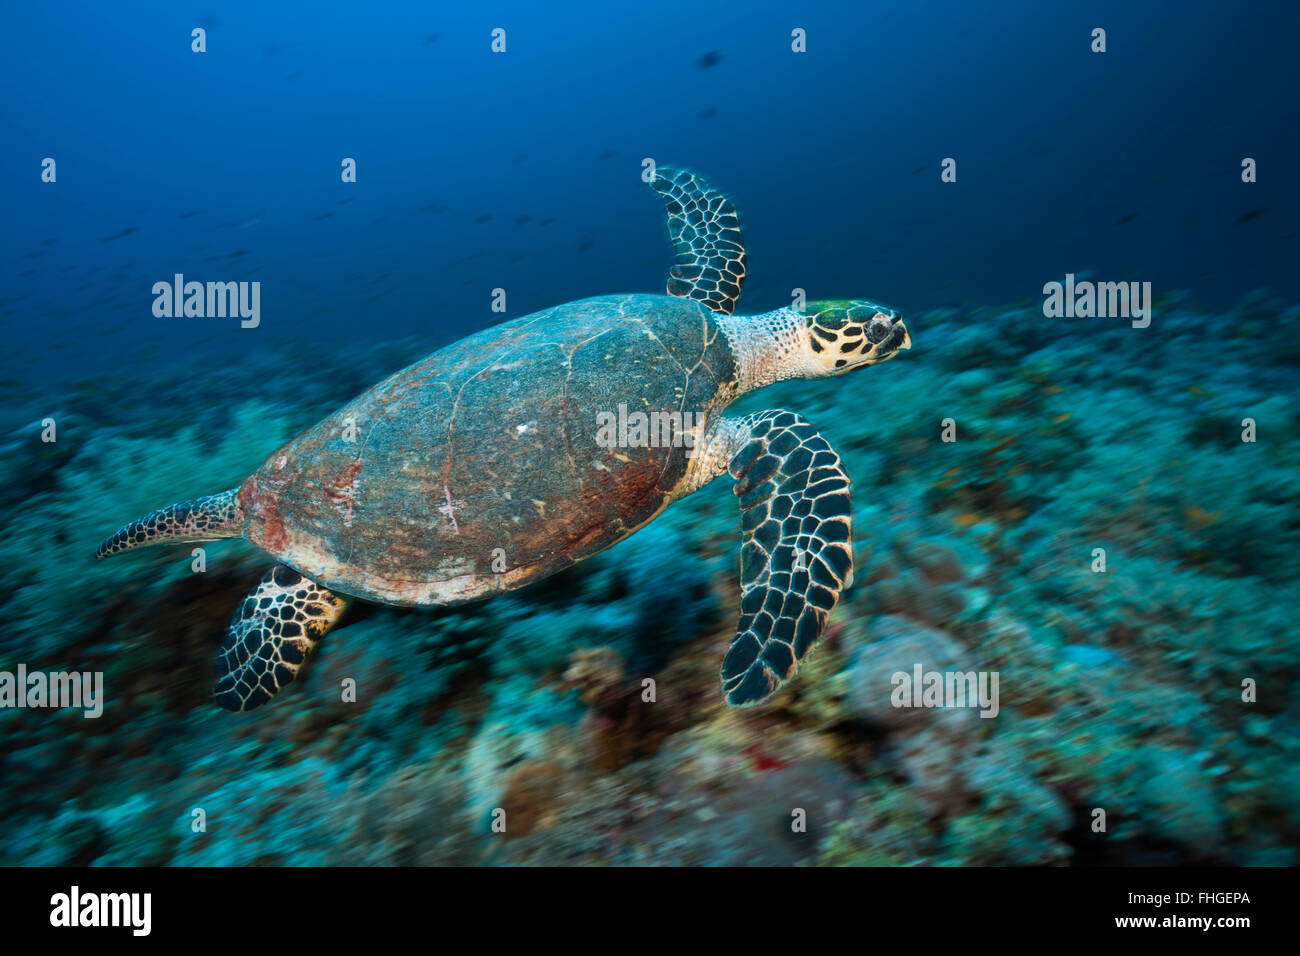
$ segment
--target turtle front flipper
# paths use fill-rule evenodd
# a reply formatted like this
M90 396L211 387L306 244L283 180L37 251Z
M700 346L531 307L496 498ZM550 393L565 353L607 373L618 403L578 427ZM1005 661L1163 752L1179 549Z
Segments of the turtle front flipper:
M790 678L822 632L840 593L852 580L849 480L830 444L806 421L789 411L766 411L740 419L723 419L709 451L732 450L728 470L736 480L734 490L742 510L741 597L739 627L721 668L722 689L728 705L749 707L768 699Z
M650 183L664 198L668 217L668 227L676 258L667 283L668 295L698 300L714 312L730 315L736 307L746 273L746 256L736 208L732 201L697 173L660 165Z
M282 564L267 573L234 615L216 661L218 680L212 692L218 705L230 711L246 711L262 705L295 679L301 666L323 636L335 624L347 605L347 600Z

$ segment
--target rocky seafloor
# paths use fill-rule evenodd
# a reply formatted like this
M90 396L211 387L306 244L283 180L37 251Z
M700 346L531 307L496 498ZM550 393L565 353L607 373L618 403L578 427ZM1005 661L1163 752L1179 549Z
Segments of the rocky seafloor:
M1038 307L931 312L908 319L916 347L886 366L828 381L783 383L746 398L736 409L791 408L817 425L842 455L853 482L856 576L809 661L770 705L735 711L722 704L716 675L737 618L739 514L725 478L677 504L629 540L551 580L484 603L434 612L354 604L297 682L259 713L230 715L211 704L212 660L232 610L267 567L266 557L239 541L208 545L207 571L192 574L189 547L150 549L95 563L94 545L126 519L177 500L232 487L282 441L422 351L416 342L301 361L253 354L237 369L88 383L45 400L59 440L42 444L35 424L3 440L0 669L103 671L107 704L97 720L71 710L0 709L0 863L12 865L609 864L1035 865L1295 864L1300 843L1300 684L1297 671L1300 310L1256 293L1218 314L1176 296L1157 304L1150 329L1108 319L1047 320ZM891 707L891 673L926 668L999 673L1000 712L990 720L971 710ZM357 681L357 702L339 700L344 678ZM655 678L656 701L642 701L644 677ZM942 441L943 419L953 419L957 441ZM1254 421L1256 441L1242 441L1244 418Z

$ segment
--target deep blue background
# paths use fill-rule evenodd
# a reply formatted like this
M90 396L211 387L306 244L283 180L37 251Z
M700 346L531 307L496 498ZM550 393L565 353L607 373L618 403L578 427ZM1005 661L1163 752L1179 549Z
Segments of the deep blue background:
M737 198L747 230L752 275L741 312L783 305L796 285L812 296L871 296L910 310L1039 300L1043 283L1085 269L1101 278L1152 281L1157 295L1181 287L1215 309L1262 285L1296 299L1297 16L1295 3L793 3L331 4L204 3L11 4L0 39L0 71L6 92L0 119L0 318L9 347L0 351L0 377L38 384L53 405L67 381L126 373L148 383L151 363L186 361L200 377L249 349L276 349L288 359L416 334L436 343L504 318L488 310L493 287L507 289L510 316L596 293L661 289L668 260L659 202L639 180L641 158L698 168ZM262 328L242 331L235 320L153 318L151 285L177 272L198 280L261 280ZM207 53L190 52L190 29L207 23ZM1240 183L1241 157L1259 161L1259 183ZM340 159L357 158L359 182L340 183ZM940 183L939 162L957 158L958 183ZM1108 53L1090 53L1090 30L1108 30ZM491 28L507 29L508 53L489 51ZM41 183L40 161L58 160L58 184ZM808 53L790 52L791 28L807 30ZM697 65L710 50L723 56L712 68Z

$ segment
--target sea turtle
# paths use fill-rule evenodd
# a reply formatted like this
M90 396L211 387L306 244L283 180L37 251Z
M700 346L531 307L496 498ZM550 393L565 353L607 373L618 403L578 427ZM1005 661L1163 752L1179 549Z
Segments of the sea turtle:
M258 707L291 682L314 647L343 613L349 596L396 605L445 607L513 590L560 571L626 538L680 498L729 472L742 514L741 594L738 630L721 666L722 691L729 705L762 703L790 678L823 629L839 594L851 581L849 481L838 456L814 427L792 411L772 410L731 418L721 414L737 397L782 379L826 377L883 362L911 344L904 324L894 310L862 300L819 301L751 316L732 316L745 274L745 254L735 205L697 173L660 166L647 180L664 199L675 256L664 295L623 293L571 302L484 329L398 372L278 449L238 488L172 505L126 524L97 548L98 559L146 544L243 537L278 561L236 611L217 658L216 702L234 712Z

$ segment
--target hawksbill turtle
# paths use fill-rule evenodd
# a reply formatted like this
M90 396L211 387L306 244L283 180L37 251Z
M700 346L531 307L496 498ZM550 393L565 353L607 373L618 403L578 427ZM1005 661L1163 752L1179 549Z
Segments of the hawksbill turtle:
M852 577L849 478L828 441L794 411L772 410L731 418L722 413L737 397L783 379L828 377L886 361L911 344L905 325L894 310L863 300L830 300L748 316L733 314L747 269L739 219L734 203L694 171L659 167L648 181L664 200L675 258L664 295L623 293L567 303L481 330L390 376L271 454L238 488L181 502L138 518L98 545L97 559L149 544L243 537L277 561L234 614L217 658L216 703L239 712L263 705L294 679L307 657L354 597L393 605L446 606L489 597L545 578L626 538L677 500L729 472L741 513L741 596L738 628L720 669L725 702L743 707L767 700L796 672Z

